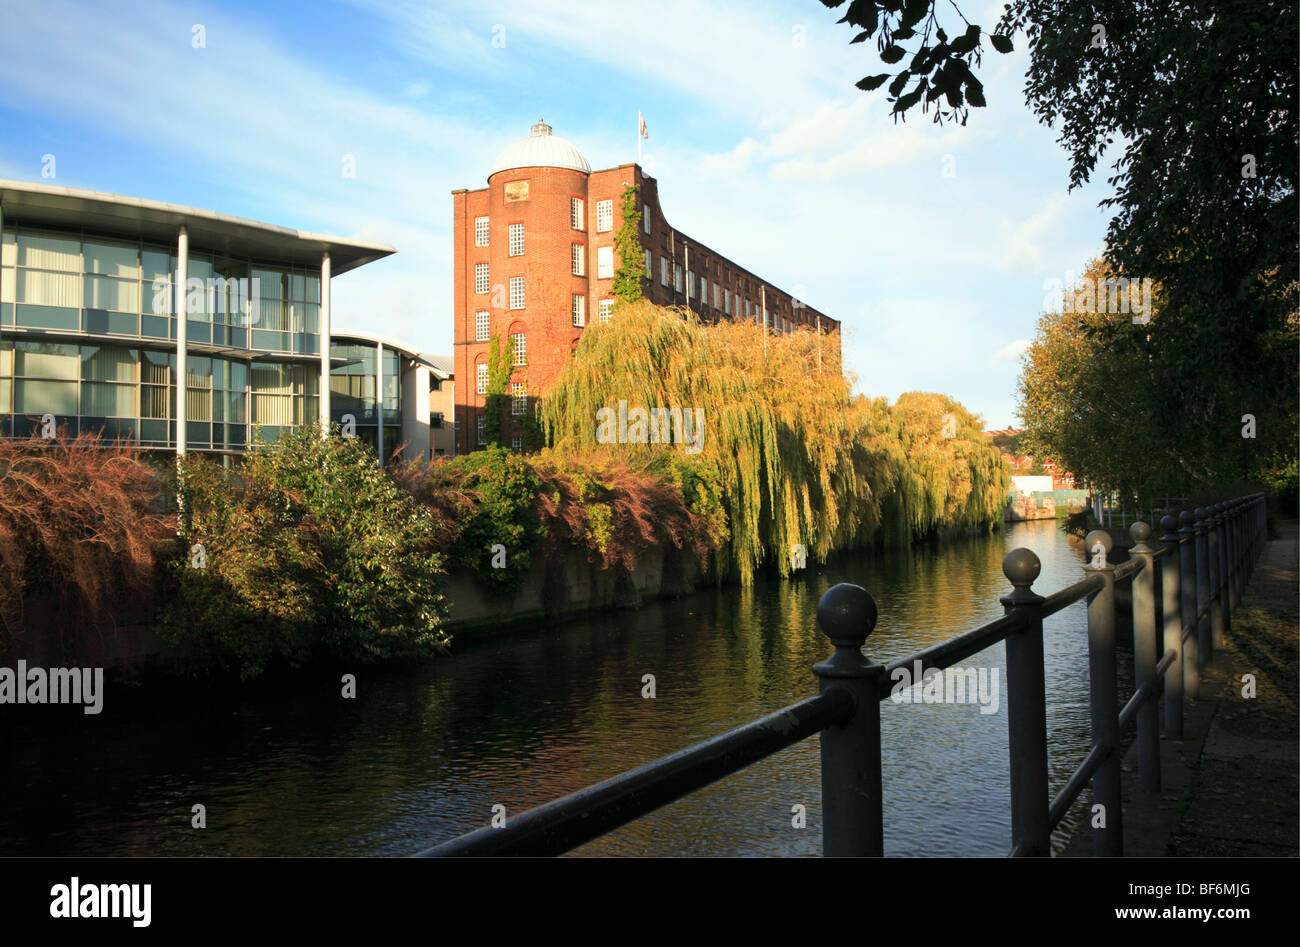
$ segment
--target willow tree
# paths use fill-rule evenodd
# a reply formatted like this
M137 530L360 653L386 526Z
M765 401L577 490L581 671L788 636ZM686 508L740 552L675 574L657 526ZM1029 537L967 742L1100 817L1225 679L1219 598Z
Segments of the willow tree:
M908 462L897 431L898 422L884 402L853 398L835 354L818 364L818 338L808 331L770 337L752 323L728 322L705 328L693 314L640 301L621 305L618 319L590 327L541 407L541 421L558 452L624 451L677 471L690 467L715 485L730 527L716 558L718 581L735 577L748 584L762 563L773 562L782 575L790 573L797 546L813 559L886 535L910 538L917 499L896 496ZM965 469L957 474L971 483L963 498L984 485L983 474ZM968 510L960 503L941 513L957 523ZM687 417L703 420L703 431L684 425ZM978 456L953 450L953 463ZM644 412L666 410L647 422Z

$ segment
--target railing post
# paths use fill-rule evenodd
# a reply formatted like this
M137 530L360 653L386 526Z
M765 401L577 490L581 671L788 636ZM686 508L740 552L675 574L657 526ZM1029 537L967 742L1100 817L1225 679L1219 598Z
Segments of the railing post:
M1132 608L1134 631L1134 660L1136 685L1140 687L1149 682L1153 690L1152 696L1139 708L1137 716L1137 738L1142 789L1159 793L1161 782L1159 732L1159 706L1157 698L1159 683L1155 670L1159 660L1157 649L1155 586L1155 550L1146 543L1153 533L1150 525L1138 519L1130 528L1130 535L1135 542L1129 553L1142 564L1132 578Z
M1042 604L1045 599L1032 591L1031 585L1041 572L1041 562L1035 553L1025 548L1018 548L1005 555L1002 572L1013 585L1013 592L999 599L1006 613L1023 615L1025 624L1005 637L1012 830L1012 848L1028 856L1050 856L1050 828Z
M1221 548L1221 560L1224 577L1224 634L1231 629L1231 622L1237 607L1237 599L1235 585L1238 552L1236 528L1238 517L1238 504L1236 499L1230 499L1223 504L1223 540Z
M1196 634L1198 642L1198 668L1204 668L1212 658L1211 629L1208 608L1210 601L1210 593L1206 511L1204 507L1199 507L1194 510L1196 597L1197 604L1196 613L1199 617L1196 624Z
M1166 672L1164 681L1165 731L1168 737L1179 740L1183 739L1183 651L1181 637L1181 619L1179 576L1179 539L1177 533L1177 517L1166 514L1161 520L1162 534L1160 538L1165 550L1162 562L1162 603L1164 651L1173 650L1175 658Z
M1179 513L1181 614L1180 637L1187 625L1191 625L1191 632L1183 639L1184 690L1187 696L1194 700L1199 699L1199 644L1196 632L1197 596L1196 585L1196 563L1194 519L1192 511L1185 510Z
M821 693L837 687L851 692L856 704L851 718L822 730L820 737L823 834L823 854L828 857L883 856L883 826L880 718L880 689L886 668L865 656L861 650L877 621L877 606L868 591L860 586L841 582L822 595L817 608L817 621L836 649L830 657L812 669L819 679Z
M1085 548L1092 558L1085 569L1099 575L1103 582L1102 588L1088 597L1088 625L1091 723L1093 747L1108 747L1108 754L1093 777L1094 803L1103 806L1102 818L1095 830L1097 856L1122 856L1123 849L1118 692L1115 656L1115 590L1114 567L1108 563L1107 555L1114 542L1106 530L1096 530L1086 534Z
M1213 657L1214 651L1222 648L1224 638L1223 625L1224 621L1223 612L1222 551L1220 543L1221 529L1221 508L1217 503L1206 510L1207 534L1207 551L1210 586L1210 612L1211 648L1208 660Z

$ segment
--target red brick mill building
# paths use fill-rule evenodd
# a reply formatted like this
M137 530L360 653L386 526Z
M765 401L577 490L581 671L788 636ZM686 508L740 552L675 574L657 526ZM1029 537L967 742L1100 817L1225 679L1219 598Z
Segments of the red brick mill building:
M613 245L622 223L623 192L630 185L638 185L642 219L638 234L650 278L642 284L646 298L657 305L690 307L704 322L739 319L768 324L773 332L819 331L838 347L840 324L669 225L662 213L656 180L633 163L593 172L581 153L540 120L527 136L506 147L497 157L484 189L454 191L456 453L468 452L485 443L482 430L490 339L497 336L514 338L516 368L510 383L512 412L526 410L529 398L544 396L589 325L611 316L613 278L621 262ZM521 445L517 432L507 429L514 447Z

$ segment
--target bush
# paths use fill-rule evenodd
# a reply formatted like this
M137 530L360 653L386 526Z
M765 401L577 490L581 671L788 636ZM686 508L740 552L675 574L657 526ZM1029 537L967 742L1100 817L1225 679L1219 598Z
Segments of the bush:
M52 440L34 437L28 441L0 441L0 627L10 638L24 634L24 605L38 595L55 597L61 604L58 634L78 628L101 629L113 626L141 600L148 600L158 559L175 539L175 520L151 511L161 489L161 481L141 459L140 451L120 441L105 444L88 432L68 441L61 433Z
M187 457L184 469L186 559L173 562L174 597L165 617L165 631L172 639L193 644L218 665L238 670L242 678L254 677L276 661L296 665L317 659L346 660L426 655L444 649L449 640L441 625L446 609L438 584L444 561L437 547L442 531L434 510L418 502L378 466L362 442L337 436L321 439L319 428L306 428L282 435L272 447L258 443L239 472L227 473L205 458ZM200 545L202 568L192 555Z

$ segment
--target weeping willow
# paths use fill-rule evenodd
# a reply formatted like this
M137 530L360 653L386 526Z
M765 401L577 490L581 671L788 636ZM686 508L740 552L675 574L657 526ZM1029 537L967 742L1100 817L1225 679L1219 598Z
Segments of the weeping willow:
M618 304L612 320L591 326L538 410L544 431L558 454L625 450L681 478L685 469L714 488L726 515L726 534L715 559L717 579L751 583L756 570L771 561L786 576L801 553L811 560L869 542L902 542L944 526L979 525L1001 516L1006 474L996 447L980 443L979 420L944 395L903 396L893 408L883 399L854 398L839 365L837 345L811 331L771 336L752 323L728 322L704 327L694 315L638 301ZM600 443L602 409L618 410L622 401L629 415L635 409L679 409L704 419L699 443Z

